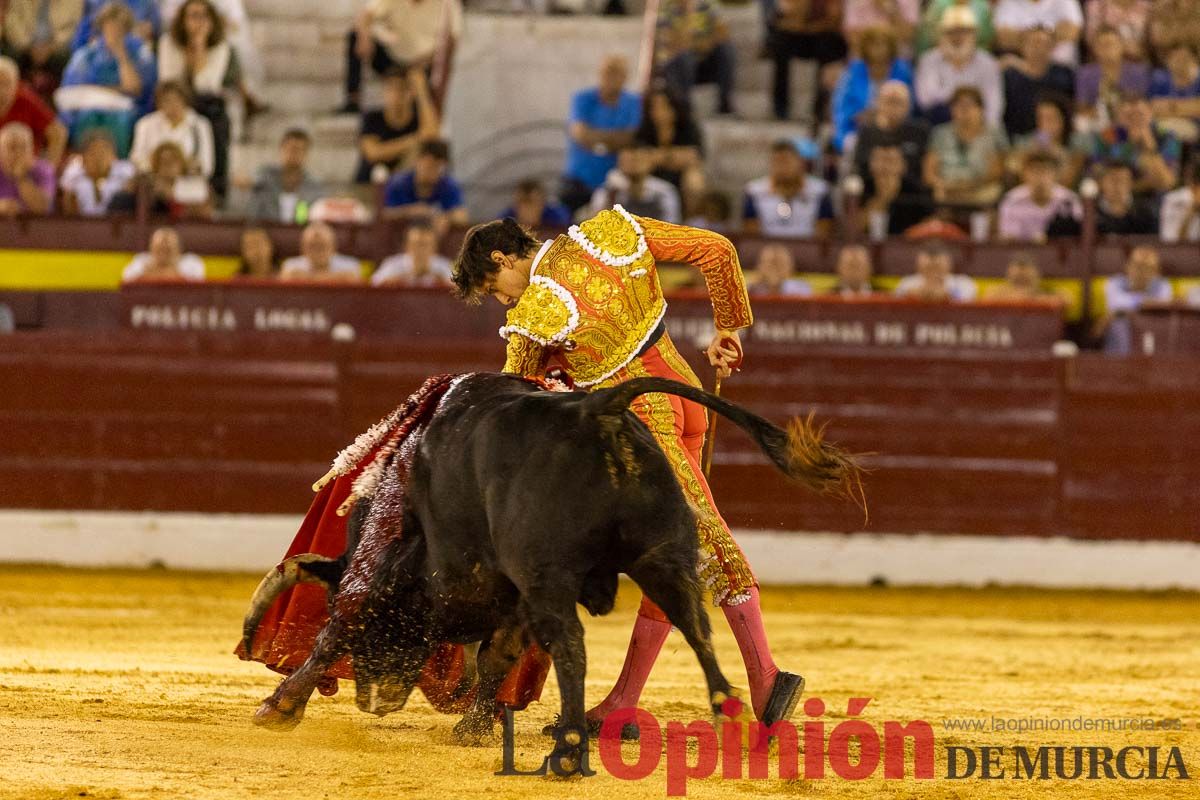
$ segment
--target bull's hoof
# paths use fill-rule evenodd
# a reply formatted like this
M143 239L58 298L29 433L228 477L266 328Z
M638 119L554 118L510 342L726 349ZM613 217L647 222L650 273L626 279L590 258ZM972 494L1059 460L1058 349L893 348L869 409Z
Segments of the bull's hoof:
M280 701L273 696L265 699L256 712L253 718L254 725L279 732L284 732L292 730L299 725L303 718L306 704L297 704L288 710L280 709Z
M559 738L555 748L550 755L548 763L550 774L557 777L566 778L590 775L595 773L583 771L585 749L579 731L569 731Z
M382 717L402 710L405 706L411 692L411 687L406 688L395 684L372 682L365 690L360 686L356 696L356 705L360 711Z
M626 723L621 728L620 735L621 741L638 741L640 737L640 732L636 723ZM599 739L603 724L603 721L587 718L587 722L589 739ZM556 721L543 727L541 734L558 738L559 732L560 718L556 717Z
M492 719L484 715L473 715L469 712L453 727L453 736L455 743L461 746L481 747L489 744L494 730Z

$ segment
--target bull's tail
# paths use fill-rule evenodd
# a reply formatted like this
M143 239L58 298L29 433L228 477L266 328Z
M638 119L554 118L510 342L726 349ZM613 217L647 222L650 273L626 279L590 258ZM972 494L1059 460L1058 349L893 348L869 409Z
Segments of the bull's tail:
M629 380L611 388L597 391L587 398L585 409L599 416L611 417L622 414L637 396L656 392L670 394L695 402L728 419L744 430L781 471L791 478L819 492L849 498L866 510L862 481L863 470L856 456L823 439L824 425L815 427L811 413L808 418L792 418L786 431L765 419L718 396L687 384L665 378L647 377Z

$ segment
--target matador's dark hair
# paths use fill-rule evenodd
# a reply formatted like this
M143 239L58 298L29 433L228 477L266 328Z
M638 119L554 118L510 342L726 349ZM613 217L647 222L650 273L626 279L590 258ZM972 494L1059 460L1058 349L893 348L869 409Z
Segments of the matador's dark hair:
M494 274L499 268L491 259L491 253L495 251L522 258L533 255L541 244L535 236L511 217L477 225L468 229L453 267L453 280L456 294L460 299L477 303L480 299L479 291L489 276Z

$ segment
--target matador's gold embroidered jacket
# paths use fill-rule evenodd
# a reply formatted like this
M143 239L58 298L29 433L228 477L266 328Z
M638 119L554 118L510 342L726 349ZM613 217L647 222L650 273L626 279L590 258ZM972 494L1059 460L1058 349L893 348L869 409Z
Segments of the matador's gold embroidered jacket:
M526 375L540 374L552 352L561 354L576 385L582 389L600 384L627 365L649 339L667 311L656 267L656 261L692 264L702 271L713 306L717 328L732 331L749 326L753 320L737 251L729 240L714 232L633 216L619 205L571 228L568 234L547 242L535 257L530 274L530 285L509 312L500 334L508 343L504 371Z

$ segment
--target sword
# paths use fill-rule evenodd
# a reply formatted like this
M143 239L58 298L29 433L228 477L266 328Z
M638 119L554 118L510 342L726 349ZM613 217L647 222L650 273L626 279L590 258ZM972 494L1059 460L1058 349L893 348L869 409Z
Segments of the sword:
M706 479L710 473L715 445L715 433L719 415L709 410L709 421L704 451L702 457L702 471ZM730 365L731 371L738 371L742 362L742 350L733 339L726 338L721 341L722 345L729 343L738 353L738 357L734 364ZM715 377L713 394L718 397L721 395L722 379L718 371Z

